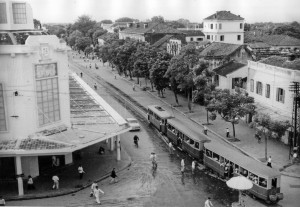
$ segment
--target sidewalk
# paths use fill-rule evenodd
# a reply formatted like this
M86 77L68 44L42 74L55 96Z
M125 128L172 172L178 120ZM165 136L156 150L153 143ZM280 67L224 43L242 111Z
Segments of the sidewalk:
M89 187L94 180L98 182L110 176L111 168L116 168L117 173L131 165L131 159L124 149L121 150L121 161L117 161L116 150L112 151L108 150L108 144L101 142L103 143L96 144L86 148L81 151L81 158L77 158L73 156L74 160L73 165L66 166L62 169L50 170L46 173L37 177L34 181L34 184L37 190L27 190L26 180L24 180L24 196L17 196L18 193L17 188L17 182L9 183L5 183L1 184L0 194L3 196L6 201L15 200L22 200L42 198L53 197L74 193L85 188ZM60 181L59 180L60 190L52 190L52 183L53 185L52 176L56 174L59 177ZM79 164L82 164L85 173L82 180L79 179L78 168ZM97 153L100 145L105 148L105 154L101 155Z
M211 124L207 126L210 136L218 137L218 139L222 139L229 143L236 148L238 148L245 152L254 158L265 163L264 159L265 147L264 140L263 138L259 144L254 137L255 129L250 128L246 122L242 121L236 125L235 124L236 140L226 138L226 128L229 127L231 136L232 136L232 125L229 123L221 119L218 114L216 120L210 122ZM272 155L272 164L273 168L280 170L282 174L292 177L300 178L300 165L298 164L291 165L291 161L289 159L289 146L275 140L268 139L268 156ZM163 105L167 105L201 126L206 123L206 111L204 107L192 103L192 113L189 113L187 105L187 98L180 95L177 96L181 107L172 107L175 103L174 93L166 88L164 95L164 98L159 97L156 91L152 92L148 90L147 92L152 95L152 99L154 98L160 101ZM111 67L107 67L107 62L104 68L118 77L117 80L108 79L107 81L116 86L124 92L134 98L138 102L144 106L158 103L150 98L146 100L144 96L141 97L139 94L144 92L141 89L146 86L143 78L140 78L140 84L136 84L137 88L134 96L131 88L133 83L136 83L136 77L129 81L129 77L121 77L116 74L116 70L112 71ZM147 86L150 87L149 81L147 81Z

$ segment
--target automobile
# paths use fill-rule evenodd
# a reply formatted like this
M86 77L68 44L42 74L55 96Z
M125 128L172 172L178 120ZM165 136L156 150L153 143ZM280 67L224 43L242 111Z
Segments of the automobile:
M136 120L138 119L132 118L127 118L126 120L131 128L130 132L131 131L140 130L140 125L138 121Z

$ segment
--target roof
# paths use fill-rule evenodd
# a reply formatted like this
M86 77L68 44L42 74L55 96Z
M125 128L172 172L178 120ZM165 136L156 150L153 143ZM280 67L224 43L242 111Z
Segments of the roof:
M276 56L273 56L266 58L259 61L261 63L262 63L278 67L285 68L289 69L300 70L300 60L299 58L292 61L288 61L290 60L286 57Z
M205 148L217 153L219 155L236 164L257 175L263 177L267 177L265 176L271 177L280 176L280 172L274 169L269 167L262 163L253 159L250 157L243 154L242 153L232 149L224 146L224 144L222 144L215 142L210 142L212 143L207 143L205 144Z
M210 142L210 138L209 140L206 135L203 134L201 130L200 130L198 125L196 126L195 126L192 124L187 125L187 124L185 121L175 118L171 119L168 119L168 123L174 127L178 130L183 133L190 138L196 141L197 140L200 142Z
M214 72L216 72L216 74L226 77L226 75L227 75L243 67L244 67L248 65L240 63L232 61L227 64L221 66L215 69L214 68Z
M232 44L216 42L213 42L213 43L204 49L200 54L201 57L222 57L227 56L233 53L237 50L242 47L242 45Z
M271 46L263 42L252 42L254 43L249 43L247 44L250 48L255 49L261 49L262 48L267 49L271 47Z
M172 35L166 35L160 39L153 44L152 46L157 47L159 47L167 41L172 37L174 36Z
M260 37L262 40L262 41L270 45L275 46L300 46L300 39L295 38L287 35L267 35Z
M181 32L185 34L185 35L190 37L191 36L205 36L203 32L199 30L181 30Z
M181 31L174 29L170 27L163 23L144 22L139 22L141 23L134 23L133 26L126 28L120 32L123 33L136 33L140 34L151 33L161 33L174 34L178 34L182 33ZM144 24L146 24L148 25L145 29Z
M218 11L214 14L213 14L203 20L243 20L245 19L239 16L241 15L237 15L233 14L229 11Z
M149 105L148 108L149 109L159 116L161 118L168 119L166 118L171 118L173 117L170 113L160 106L156 105Z

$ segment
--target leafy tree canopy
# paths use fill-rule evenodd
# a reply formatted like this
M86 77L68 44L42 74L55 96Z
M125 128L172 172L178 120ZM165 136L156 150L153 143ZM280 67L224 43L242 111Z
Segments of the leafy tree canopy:
M180 28L184 28L185 26L185 25L177 21L167 21L164 23L170 27L174 28L175 29Z
M79 16L77 20L72 26L72 30L78 30L85 36L89 35L88 34L88 31L94 27L96 23L96 21L92 20L90 16L86 15L81 15L83 16Z
M161 16L153 16L151 19L152 22L159 23L164 23L165 21L163 17Z
M102 36L103 34L107 33L107 30L101 29L99 29L95 31L92 36L93 42L95 45L98 43L98 37Z
M272 34L277 35L282 35L280 34L287 35L300 39L300 28L298 27L297 27L290 25L282 25L284 26L279 26L274 29L273 28Z
M76 30L72 32L67 39L68 44L72 47L73 46L75 45L77 37L78 38L83 37L83 34L78 30Z
M41 29L41 22L39 20L35 19L33 19L34 27L36 29Z
M101 23L108 24L112 24L113 23L112 20L102 20Z
M92 43L91 39L88 37L80 37L76 39L75 44L75 45L79 50L84 51L86 47L90 46Z
M134 20L134 19L127 17L122 17L114 21L117 22L133 22Z

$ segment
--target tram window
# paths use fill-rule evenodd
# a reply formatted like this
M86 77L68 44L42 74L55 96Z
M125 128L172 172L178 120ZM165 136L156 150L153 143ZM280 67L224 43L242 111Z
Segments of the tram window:
M266 189L267 185L267 182L265 178L259 178L259 186L265 187Z
M234 168L234 172L238 174L239 174L240 170L239 172L239 166L235 164Z
M184 139L185 142L189 143L189 139L190 141L189 137L185 136Z
M206 154L208 157L212 157L212 152L211 151L206 149Z
M153 112L149 110L148 109L148 113L153 116Z
M182 139L183 139L183 134L182 133L178 131L178 137Z
M248 171L242 168L241 169L241 174L245 177L249 176L248 175Z
M273 187L276 188L277 186L277 178L273 178L272 181L272 189Z
M214 153L213 154L213 159L218 162L220 157L218 154Z
M224 158L222 157L220 157L219 161L221 162L219 163L224 163Z
M172 127L169 123L167 126L167 129L172 131Z
M198 149L199 149L199 143L197 141L195 144L195 148Z
M189 143L192 145L194 145L195 141L194 143L194 140L190 139Z

